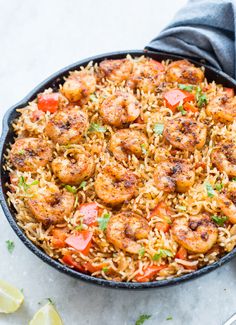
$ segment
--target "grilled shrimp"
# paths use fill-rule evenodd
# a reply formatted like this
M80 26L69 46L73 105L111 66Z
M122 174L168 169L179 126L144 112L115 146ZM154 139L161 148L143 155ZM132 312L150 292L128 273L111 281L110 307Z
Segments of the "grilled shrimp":
M155 172L154 173L154 180L157 188L165 192L175 192L173 191L182 192L187 192L194 183L195 177L195 173L192 165L183 159L173 158L172 159L166 160L159 163Z
M212 116L217 122L217 120L223 122L232 122L235 120L236 116L236 97L233 97L229 98L226 93L223 95L214 97L208 104L206 108L206 111L207 115Z
M56 224L65 222L64 217L68 217L73 210L74 204L75 199L73 194L65 190L61 191L58 188L57 190L53 189L47 190L47 194L37 194L36 197L30 198L25 202L30 212L36 220L42 223L47 226L51 224Z
M80 99L85 99L96 90L96 78L93 72L91 72L86 70L82 70L80 71L76 71L72 72L63 85L61 91L64 96L71 102L76 102L82 100Z
M119 60L106 60L102 61L99 65L102 77L104 77L114 82L118 83L128 79L132 71L133 64L130 60L126 59L121 59Z
M191 252L196 253L205 253L216 243L218 235L218 230L214 223L210 220L209 216L205 214L203 214L196 216L190 216L189 220L184 217L176 218L172 225L172 234L176 242Z
M162 64L161 63L149 58L145 58L144 60L136 62L134 65L133 72L131 76L127 82L127 86L131 88L132 89L136 89L138 88L145 92L145 93L149 92L153 92L155 91L157 86L163 81L164 81L164 68Z
M224 192L219 194L217 198L217 200L218 204L222 211L224 215L228 217L229 221L234 224L236 224L236 188L235 188L228 191L224 191Z
M81 139L85 133L88 127L88 117L86 113L82 111L78 110L79 109L75 107L71 109L64 111L58 111L51 116L47 124L45 129L46 133L51 140L55 143L62 144L67 145L65 144L70 144L79 143Z
M62 155L56 158L52 162L52 169L54 173L59 179L62 183L67 184L74 185L78 185L85 179L90 178L93 174L95 169L95 165L94 160L91 154L87 152L70 152L66 157Z
M142 148L147 148L148 144L146 136L141 132L136 130L124 129L123 129L114 133L111 138L110 143L110 149L113 154L118 161L127 161L128 157L128 155L134 154L135 156L139 158L143 156L143 152Z
M211 158L213 163L217 168L220 172L225 172L228 176L232 177L236 177L236 146L233 142L227 141L218 144L217 148L216 148L212 151Z
M47 165L47 164L52 158L52 147L49 141L43 139L35 138L22 138L17 140L13 145L11 150L10 157L12 163L17 169L21 171L32 172L36 171L39 167L43 167Z
M108 222L106 236L108 241L114 245L118 249L122 249L131 254L138 254L141 248L142 248L141 244L137 243L137 240L149 238L148 237L150 229L147 220L143 217L131 212L123 212L118 214L111 217Z
M117 127L121 127L132 122L139 116L140 112L140 105L139 103L133 94L126 92L117 91L116 93L110 96L104 100L100 108L100 113L102 117L104 122L110 125Z
M177 148L182 150L193 151L196 149L201 149L204 145L206 140L207 130L205 125L190 118L183 117L179 117L166 122L163 133L165 138L170 142L170 144Z
M176 82L184 84L196 84L201 83L204 79L204 75L203 71L199 68L195 67L193 64L186 60L180 60L172 62L169 66L168 66L166 74L166 78L168 82Z
M120 165L112 166L108 165L98 174L95 180L95 191L98 197L106 203L112 205L117 205L122 203L127 200L130 200L136 193L137 178L132 172L126 169Z

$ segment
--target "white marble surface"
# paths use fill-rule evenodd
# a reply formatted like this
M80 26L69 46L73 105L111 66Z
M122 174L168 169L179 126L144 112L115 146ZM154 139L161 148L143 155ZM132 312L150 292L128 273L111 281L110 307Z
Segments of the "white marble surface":
M80 59L96 54L116 50L141 48L159 32L168 22L176 11L184 4L186 0L167 0L163 1L151 0L102 0L98 1L86 0L43 0L39 1L25 0L0 0L0 82L1 86L0 107L0 118L5 110L19 100L41 81L58 69ZM144 324L219 325L236 311L236 260L201 278L174 287L144 291L124 291L102 288L80 282L54 270L28 251L11 229L1 211L0 226L0 278L7 280L24 289L25 302L22 308L16 313L8 316L0 315L0 325L26 325L43 299L49 297L54 301L66 325L89 324L117 325L122 324L133 325L139 314L152 314L152 318ZM16 248L11 255L7 252L5 240L14 240ZM166 318L171 315L174 319L167 322Z

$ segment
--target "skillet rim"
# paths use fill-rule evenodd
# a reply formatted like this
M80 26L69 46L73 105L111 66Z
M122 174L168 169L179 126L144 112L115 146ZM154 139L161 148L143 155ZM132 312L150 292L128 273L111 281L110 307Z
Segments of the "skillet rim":
M188 56L184 57L159 51L139 50L128 50L124 51L111 52L94 56L78 61L63 68L51 75L35 87L21 100L7 110L3 118L2 127L2 133L0 141L0 163L1 167L0 176L0 202L4 213L10 225L16 234L28 249L38 257L49 265L61 272L83 281L98 285L105 287L123 289L142 289L155 288L176 285L189 280L194 279L210 272L233 259L236 255L236 247L217 261L193 272L174 278L156 281L140 283L126 282L117 282L98 278L76 271L52 258L27 238L23 231L18 225L15 219L13 209L7 204L6 188L4 188L5 180L7 173L3 171L4 154L10 142L8 139L13 137L14 133L11 127L11 123L17 116L16 109L25 106L30 101L34 99L38 93L49 87L57 82L70 71L74 70L80 66L87 65L90 61L99 62L106 58L111 59L115 59L124 57L128 54L135 56L139 56L144 55L158 60L169 59L174 60L186 58L197 66L204 66L207 72L213 76L213 80L221 79L223 84L236 89L236 81L225 73L214 68L204 63L193 60Z

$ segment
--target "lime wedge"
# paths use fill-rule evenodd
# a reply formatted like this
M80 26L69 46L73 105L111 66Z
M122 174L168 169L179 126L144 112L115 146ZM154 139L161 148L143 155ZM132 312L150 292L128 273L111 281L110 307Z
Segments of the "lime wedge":
M0 313L12 313L16 311L20 306L22 303L24 299L24 297L20 290L8 283L2 280L0 280Z
M33 318L30 322L29 325L63 325L62 321L59 315L51 303L48 303L45 305L37 311Z

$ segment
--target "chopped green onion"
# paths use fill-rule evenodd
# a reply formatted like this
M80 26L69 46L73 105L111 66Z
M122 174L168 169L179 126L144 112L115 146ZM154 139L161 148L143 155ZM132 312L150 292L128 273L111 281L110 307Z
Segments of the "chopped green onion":
M206 105L208 101L207 100L206 94L202 93L202 89L198 86L196 89L196 97L197 105L200 109L201 108Z
M10 240L7 240L6 242L7 248L10 254L12 254L13 250L14 250L15 246L14 242Z
M83 223L81 219L80 221L80 225L77 225L75 228L76 231L80 231L83 230Z
M217 224L220 226L223 226L224 224L228 219L226 216L220 216L214 215L216 216L212 216L212 220Z
M24 155L25 154L25 150L21 150L18 152L20 155Z
M24 177L22 175L19 179L18 186L23 187L24 191L27 192L30 187L30 186L38 184L40 182L37 180L33 181L31 184L27 184Z
M223 187L223 184L221 183L217 183L215 184L215 188L217 191L221 191Z
M98 102L98 99L95 94L91 94L90 96L90 100L93 102Z
M86 187L87 183L86 181L82 181L79 186L79 189L82 189L80 188L84 189Z
M147 153L146 147L145 144L141 144L141 149L143 154L146 155Z
M65 189L69 192L75 194L77 193L77 188L75 186L65 185Z
M206 183L205 185L208 197L214 197L215 194L213 189L210 183Z
M143 246L139 251L139 256L142 257L143 257L145 253L145 249Z
M233 180L231 181L236 181L236 177L235 177L231 179Z
M102 270L105 274L108 270L108 267L103 267Z
M78 195L75 195L75 197L74 208L76 208L78 204Z
M103 133L106 132L106 127L100 125L95 123L91 123L88 131L91 132L99 132Z
M154 133L159 134L157 135L161 135L163 132L164 128L164 124L158 123L156 124L155 124L153 129Z
M155 261L156 261L163 257L173 257L173 253L169 250L165 249L158 249L157 253L154 254L152 259Z
M146 321L144 320L148 320L151 316L152 315L143 314L142 315L141 314L137 320L136 319L135 325L141 325Z
M190 92L193 90L193 85L191 85L179 84L178 87L179 89L184 90Z
M187 113L186 109L185 111L182 105L181 105L177 107L178 111L180 111L182 115L186 115Z
M105 230L106 230L108 222L110 218L110 213L106 213L100 218L98 218L99 228L104 231Z

